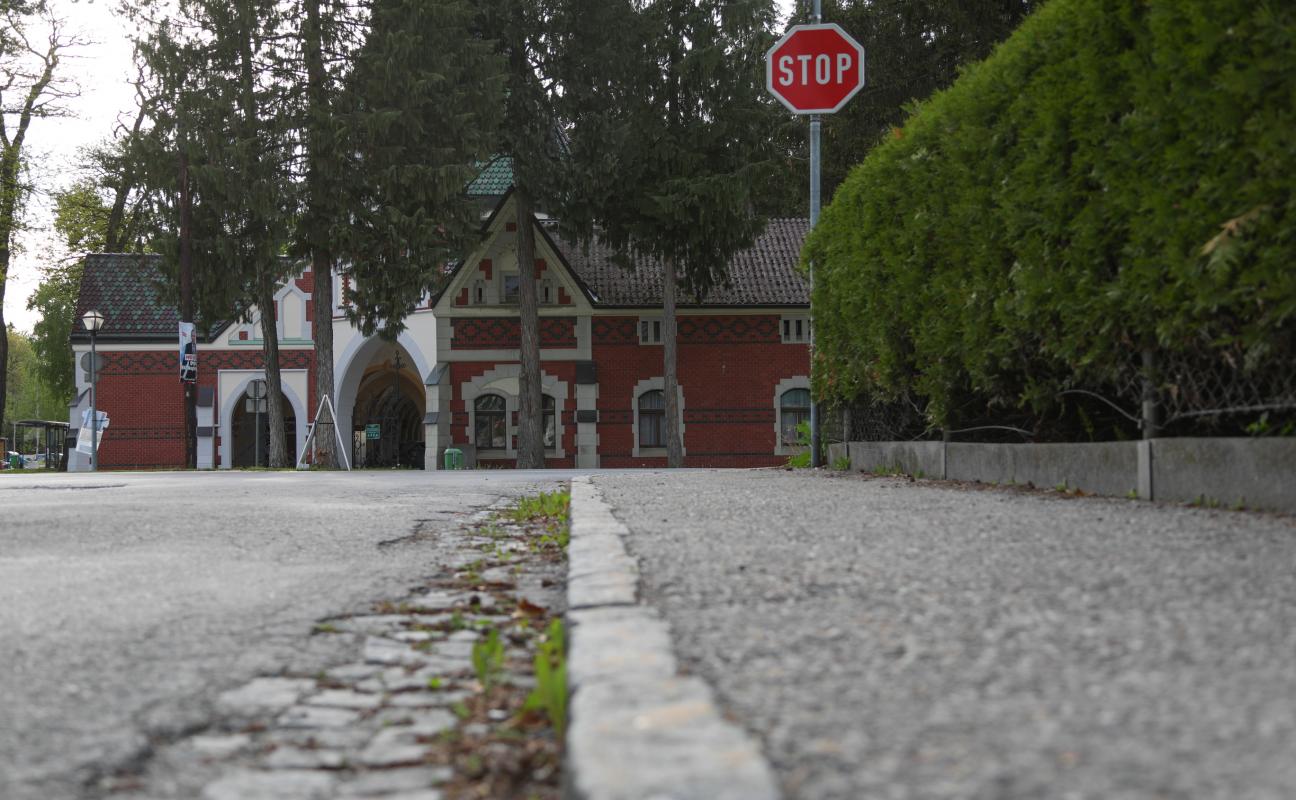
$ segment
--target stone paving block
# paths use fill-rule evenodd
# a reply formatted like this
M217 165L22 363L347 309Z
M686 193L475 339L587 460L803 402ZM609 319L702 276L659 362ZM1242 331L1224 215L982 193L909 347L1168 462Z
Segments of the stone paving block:
M283 712L278 719L278 724L284 727L293 728L334 728L349 725L358 720L360 715L354 711L346 709L314 706L294 706Z
M435 767L412 767L377 770L364 773L339 787L342 793L363 796L383 795L388 796L394 793L422 790L448 781L454 776L451 767L437 766Z
M363 664L347 664L326 670L325 675L329 679L344 683L354 683L371 677L379 673L382 669L379 665Z
M409 619L408 615L390 614L366 615L330 620L325 623L340 631L365 634L380 634L404 629Z
M325 800L331 796L337 782L334 776L323 772L304 770L287 770L268 772L248 770L242 770L228 775L204 787L202 794L203 800Z
M657 612L643 606L615 606L606 608L573 611L568 614L571 642L568 664L568 684L575 690L588 683L602 681L621 681L627 678L665 678L675 675L677 668L668 627Z
M568 784L572 789L571 796L585 800L643 800L647 798L669 798L673 800L778 800L780 794L772 773L755 742L740 729L722 720L703 681L692 677L589 684L574 693L568 739Z
M465 690L434 690L426 688L420 691L402 692L390 695L386 700L384 707L398 709L440 707L446 707L471 697L472 692Z
M218 699L218 705L227 712L247 714L279 710L295 704L302 695L316 687L315 680L290 678L262 677L253 680L241 687L222 693Z
M193 736L188 742L189 746L198 754L205 757L215 759L224 759L236 754L251 743L251 736L244 734L214 735L200 735Z
M416 738L419 734L410 727L398 727L381 730L358 756L357 762L370 768L389 767L421 763L427 755L427 746L417 743Z
M324 748L340 750L353 750L363 747L373 736L373 732L361 727L343 727L339 728L292 728L273 730L266 734L265 740L270 743L282 746L294 746L306 748Z
M450 592L438 590L432 590L409 602L410 606L421 610L434 611L448 610L458 606L467 604L469 595L457 592Z
M342 753L335 750L319 748L310 749L287 746L277 748L261 761L263 766L269 769L337 769L343 767L347 761Z
M305 701L307 705L353 709L358 710L370 710L379 707L382 703L382 698L375 694L364 693L343 689L341 690L327 690L308 697Z

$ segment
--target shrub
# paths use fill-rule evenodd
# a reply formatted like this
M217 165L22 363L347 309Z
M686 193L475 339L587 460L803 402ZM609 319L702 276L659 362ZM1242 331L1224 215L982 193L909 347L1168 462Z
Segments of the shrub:
M952 87L915 106L906 122L854 168L808 240L802 259L816 264L816 392L828 399L925 397L930 423L942 425L968 408L1049 410L1064 387L1117 385L1143 349L1220 361L1249 374L1286 370L1296 357L1296 216L1292 208L1296 82L1296 6L1251 0L1054 0L1033 15L985 61L968 69Z

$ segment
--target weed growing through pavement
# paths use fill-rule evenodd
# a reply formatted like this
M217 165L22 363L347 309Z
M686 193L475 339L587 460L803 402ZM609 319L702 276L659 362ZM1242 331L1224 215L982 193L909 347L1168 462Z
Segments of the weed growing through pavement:
M529 695L524 706L524 710L544 712L557 736L561 738L565 729L567 702L567 671L565 659L564 631L562 620L553 619L534 657L536 687Z
M486 636L474 643L472 651L472 663L479 682L485 691L491 691L504 667L505 650L497 629L492 627Z
M842 456L833 461L832 465L832 469L838 471L849 471L851 467L851 464L849 456Z

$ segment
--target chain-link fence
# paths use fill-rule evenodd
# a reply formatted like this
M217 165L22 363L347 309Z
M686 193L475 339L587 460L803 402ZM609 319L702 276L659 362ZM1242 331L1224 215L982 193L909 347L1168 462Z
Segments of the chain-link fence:
M994 406L970 392L953 408L947 425L937 425L924 397L910 396L884 400L862 397L853 402L825 404L821 413L824 441L903 441L946 438L959 441L1004 442L1078 442L1124 440L1159 436L1296 436L1296 365L1274 367L1274 359L1254 365L1241 348L1214 348L1202 355L1143 351L1112 371L1113 378L1107 382L1061 387L1050 397L1022 408Z

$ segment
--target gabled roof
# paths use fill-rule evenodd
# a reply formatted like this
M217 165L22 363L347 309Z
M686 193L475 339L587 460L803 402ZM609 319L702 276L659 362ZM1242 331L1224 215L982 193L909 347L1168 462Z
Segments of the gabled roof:
M105 324L98 336L99 341L151 341L161 339L175 340L178 335L179 313L174 306L159 297L158 288L162 281L161 256L141 254L89 254L85 258L76 314L78 320L87 310L96 309L105 315ZM73 325L72 340L79 342L89 341L89 335L79 323ZM205 341L209 341L225 324L219 322Z
M729 266L729 284L715 287L699 304L692 298L680 296L679 306L699 305L711 307L780 306L809 306L808 282L798 268L801 247L809 228L808 219L780 218L769 220L766 229L751 247L735 255ZM614 261L615 252L597 238L586 247L549 234L548 239L578 278L592 292L594 305L609 307L657 307L662 303L662 267L656 260L640 256L632 259L628 268Z

